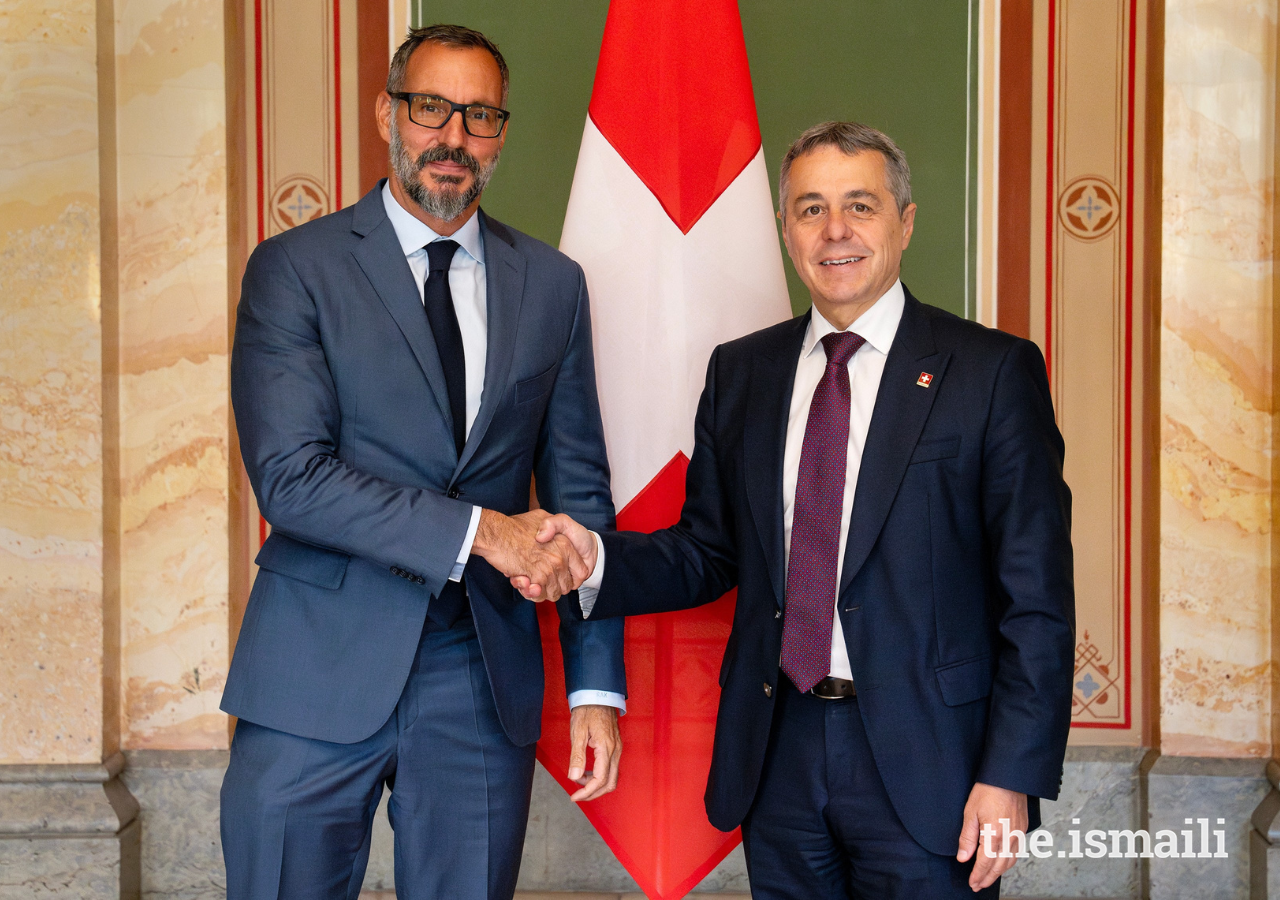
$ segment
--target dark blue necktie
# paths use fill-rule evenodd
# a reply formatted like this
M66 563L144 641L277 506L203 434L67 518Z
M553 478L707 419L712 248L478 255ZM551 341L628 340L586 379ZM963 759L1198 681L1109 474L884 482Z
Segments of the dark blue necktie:
M424 308L433 333L445 377L455 448L460 458L466 439L466 376L464 347L449 284L448 274L451 261L460 244L448 239L436 241L426 245L429 262L429 270L424 289ZM428 606L427 617L435 629L449 629L466 613L467 599L462 582L448 581L438 596L433 597Z
M424 289L424 308L433 333L445 377L456 453L461 456L466 436L466 376L464 347L449 284L448 273L452 258L459 245L453 240L439 240L426 245L429 261L429 270Z

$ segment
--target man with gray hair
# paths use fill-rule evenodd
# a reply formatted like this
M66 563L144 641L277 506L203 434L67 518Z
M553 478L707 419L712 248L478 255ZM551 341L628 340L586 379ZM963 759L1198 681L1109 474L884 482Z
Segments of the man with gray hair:
M353 206L263 241L246 265L232 357L232 398L243 459L263 516L270 524L221 707L239 718L222 791L221 824L229 900L357 900L368 859L372 821L384 788L389 789L399 899L510 900L522 853L543 703L543 660L536 611L515 594L507 578L520 574L544 598L557 598L586 572L569 543L538 544L533 537L543 512L529 513L531 476L541 505L608 530L615 521L594 372L587 294L582 269L557 251L487 216L478 205L506 137L508 74L502 55L486 36L458 25L414 29L396 53L377 109L379 130L389 144L392 175ZM590 622L566 617L560 631L571 717L570 778L582 786L573 799L591 799L615 788L619 750L617 710L625 705L621 620ZM587 745L594 749L595 771L584 772Z
M678 610L712 601L737 586L737 607L720 674L721 698L706 803L711 822L725 831L741 825L753 898L779 900L995 897L1013 856L999 856L1004 835L1039 825L1038 799L1058 796L1071 708L1074 610L1069 492L1062 478L1063 443L1055 422L1043 356L1033 343L967 321L916 300L898 278L916 216L905 155L885 134L858 123L827 122L805 131L782 159L778 212L789 257L812 295L812 309L795 319L725 344L713 352L697 417L680 523L654 534L592 533L561 514L542 524L539 540L568 536L593 572L584 584L599 596L561 601L561 607L588 620Z

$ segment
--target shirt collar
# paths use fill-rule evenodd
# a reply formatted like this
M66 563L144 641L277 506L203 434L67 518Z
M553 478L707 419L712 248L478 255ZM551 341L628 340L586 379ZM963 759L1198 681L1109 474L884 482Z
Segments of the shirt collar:
M873 304L846 330L854 332L864 338L867 344L883 355L887 355L891 346L901 319L905 303L905 294L900 280L896 280L889 290ZM813 307L802 351L802 357L807 357L824 336L840 331L820 314L817 308Z
M422 250L425 245L442 237L402 207L392 194L388 182L383 187L382 198L387 216L390 220L398 240L406 257L415 252ZM475 261L484 265L483 241L478 214L473 214L449 239L456 241Z

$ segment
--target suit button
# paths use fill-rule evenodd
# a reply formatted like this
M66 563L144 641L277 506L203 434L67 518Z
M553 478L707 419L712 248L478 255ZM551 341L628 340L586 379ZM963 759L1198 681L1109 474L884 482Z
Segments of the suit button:
M461 491L456 488L450 488L447 493L448 498L456 499L461 496Z
M764 694L765 692L766 697L771 697L773 690L772 686L766 682L763 686Z
M392 566L390 570L394 575L401 576L402 572L399 567Z
M425 584L425 578L422 576L418 576L414 579L417 584L421 585Z

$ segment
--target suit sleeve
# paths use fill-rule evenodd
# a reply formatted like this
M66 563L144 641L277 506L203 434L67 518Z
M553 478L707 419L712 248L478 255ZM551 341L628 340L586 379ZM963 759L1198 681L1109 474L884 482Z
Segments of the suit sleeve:
M578 269L574 323L543 421L534 461L535 478L539 504L551 513L563 513L595 531L610 531L616 527L610 488L610 476L596 385L588 294L582 272ZM558 605L561 620L560 637L568 694L582 689L627 694L623 655L624 621L586 621L566 613L567 603ZM568 595L576 605L578 596L576 590Z
M606 557L604 575L590 619L674 611L712 603L737 584L737 553L732 507L721 476L716 444L716 414L717 376L720 354L718 347L709 361L707 377L695 419L695 447L686 475L686 497L678 524L650 534L622 532L601 535Z
M1043 357L1033 343L1021 340L1007 355L998 374L983 450L982 498L984 522L996 589L996 661L986 745L976 780L1039 797L1056 799L1060 785L1062 760L1069 730L1074 658L1074 583L1070 529L1071 497L1062 475L1064 444L1055 422Z
M280 242L269 240L259 246L248 261L239 305L231 364L231 394L242 457L264 518L276 529L302 541L419 573L432 593L439 593L450 573L470 524L472 505L426 490L389 482L360 471L338 457L341 415L336 387L324 352L316 306Z

